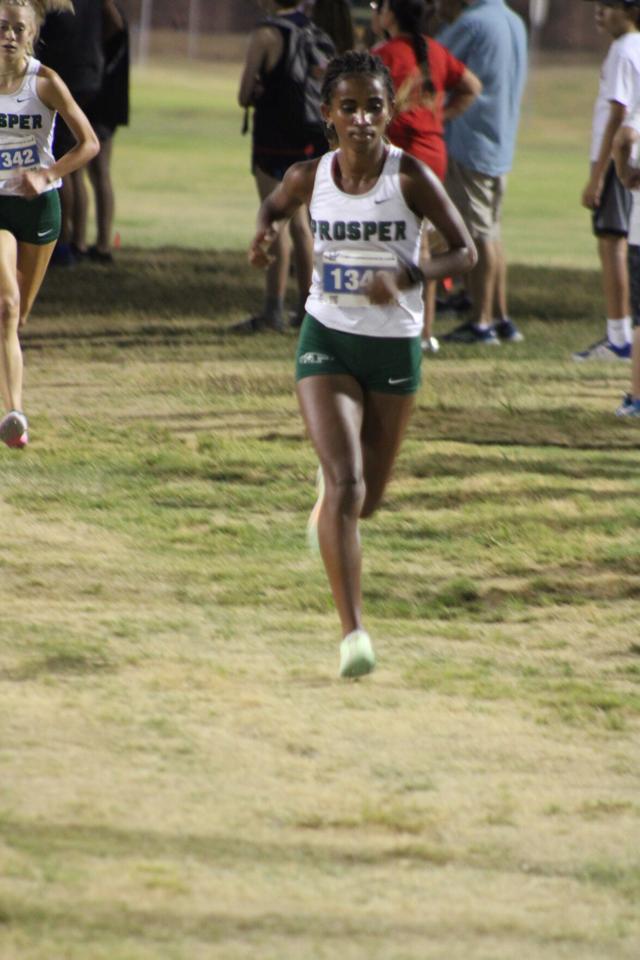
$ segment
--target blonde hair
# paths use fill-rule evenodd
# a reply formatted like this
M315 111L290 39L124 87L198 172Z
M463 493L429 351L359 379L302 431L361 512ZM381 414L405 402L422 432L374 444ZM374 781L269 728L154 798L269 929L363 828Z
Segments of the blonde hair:
M48 13L53 12L66 12L75 13L72 0L0 0L1 3L7 6L30 8L34 15L36 27L35 33L28 48L28 53L33 56L33 49L41 27Z
M34 13L37 25L40 26L49 12L74 12L74 9L72 0L1 0L5 5L10 6L27 7L31 8Z

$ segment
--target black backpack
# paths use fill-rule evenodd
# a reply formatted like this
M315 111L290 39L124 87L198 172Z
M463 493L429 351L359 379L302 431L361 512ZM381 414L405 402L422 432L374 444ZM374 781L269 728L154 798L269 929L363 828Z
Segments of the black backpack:
M277 16L262 20L259 25L274 27L281 31L285 44L286 58L282 71L286 79L288 100L287 127L299 134L302 129L321 133L324 129L320 108L321 96L322 74L327 63L336 53L335 45L328 35L311 21L302 26L297 25L286 18Z

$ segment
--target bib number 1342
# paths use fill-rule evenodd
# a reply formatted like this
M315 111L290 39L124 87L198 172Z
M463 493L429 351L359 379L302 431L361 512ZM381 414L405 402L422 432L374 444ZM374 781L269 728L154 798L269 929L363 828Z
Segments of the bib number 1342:
M361 250L328 250L323 254L322 287L324 300L337 306L352 307L368 306L369 302L367 288L373 283L376 273L380 271L392 271L396 269L398 262L394 253L383 250Z

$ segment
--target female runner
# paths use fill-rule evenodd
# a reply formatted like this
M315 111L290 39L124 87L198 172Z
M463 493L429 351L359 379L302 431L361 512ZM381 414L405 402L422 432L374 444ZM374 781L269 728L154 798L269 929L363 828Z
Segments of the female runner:
M7 414L0 420L0 438L8 447L23 448L28 442L28 424L22 408L23 363L18 330L26 321L42 282L60 230L60 205L57 189L62 177L85 164L98 153L99 145L88 121L57 74L32 57L37 32L48 11L73 9L71 0L0 0L0 389ZM55 163L51 147L56 112L60 113L76 138L76 145Z
M438 180L425 166L383 138L393 112L393 87L387 70L380 60L367 53L348 52L329 63L323 83L323 115L339 148L317 160L294 164L280 185L263 201L249 255L250 262L263 268L270 262L269 250L284 222L303 204L309 205L314 243L314 273L297 351L297 395L306 427L319 457L324 488L312 516L317 525L319 545L341 623L340 676L354 677L370 672L376 663L371 641L363 627L361 595L361 553L357 521L372 514L380 502L409 419L420 380L422 312L421 282L472 269L476 259L475 247L461 219ZM418 267L423 220L431 221L445 238L449 248Z

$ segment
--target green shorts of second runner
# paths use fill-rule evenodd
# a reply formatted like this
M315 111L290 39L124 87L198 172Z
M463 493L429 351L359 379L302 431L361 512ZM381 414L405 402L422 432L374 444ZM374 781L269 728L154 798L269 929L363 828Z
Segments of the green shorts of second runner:
M347 333L326 327L306 313L301 328L296 357L296 382L309 376L326 375L350 375L367 391L405 395L415 393L420 386L422 353L420 336L401 338L386 338Z
M0 230L5 230L13 234L17 241L37 245L45 245L57 240L61 230L61 211L58 190L51 189L32 199L18 196L0 196Z

